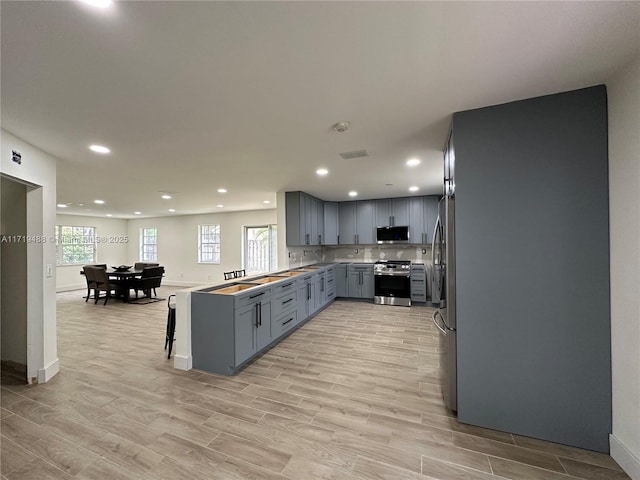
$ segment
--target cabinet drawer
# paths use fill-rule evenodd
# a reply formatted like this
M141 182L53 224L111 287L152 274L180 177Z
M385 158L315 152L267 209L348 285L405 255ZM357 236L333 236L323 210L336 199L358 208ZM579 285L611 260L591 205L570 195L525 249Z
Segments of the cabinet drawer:
M276 321L272 321L272 327L275 339L285 333L297 324L297 311L293 310L285 315L280 316Z
M277 296L286 292L295 291L296 286L296 282L293 278L289 280L281 283L277 283L274 285L272 285L272 295Z
M240 308L246 306L254 304L258 302L263 302L271 299L271 287L267 288L260 288L252 289L246 293L243 293L243 295L236 297L236 308Z
M272 299L272 315L274 318L278 318L286 312L293 309L294 311L297 307L297 292L294 290L292 290Z

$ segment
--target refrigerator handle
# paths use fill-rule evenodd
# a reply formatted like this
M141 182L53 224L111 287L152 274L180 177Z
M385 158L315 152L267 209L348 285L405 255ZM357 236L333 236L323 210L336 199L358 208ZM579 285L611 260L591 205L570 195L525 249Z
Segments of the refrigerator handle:
M443 315L442 314L440 309L436 309L432 315L432 321L437 328L445 335L452 331L456 331L456 329L448 326ZM442 327L440 324L436 319L437 315L438 316L442 319Z
M435 224L432 242L431 255L432 266L436 266L435 265L436 235L438 231L440 222L440 218L438 215L438 217Z

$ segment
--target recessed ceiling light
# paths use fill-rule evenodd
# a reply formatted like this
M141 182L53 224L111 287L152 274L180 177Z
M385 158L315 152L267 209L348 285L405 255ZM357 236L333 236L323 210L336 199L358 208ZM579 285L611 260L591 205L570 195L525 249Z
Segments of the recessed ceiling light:
M172 209L167 210L170 212L175 212L176 210L172 208Z
M67 205L65 204L57 204L57 207L60 208L67 208Z
M111 217L114 215L110 214L106 214L107 217Z
M419 165L421 163L420 159L416 158L412 158L408 160L407 159L406 165L411 167Z
M140 215L143 213L139 211L135 211L134 214L136 215Z
M113 0L81 0L82 2L94 7L102 9L105 9L109 7L113 4Z
M409 186L409 191L414 192L419 190L419 187L417 186L411 186L410 188Z
M96 199L95 201L94 199L94 203L97 204L103 204L106 202L103 200Z
M227 193L227 190L224 188L220 188L216 191L218 191L218 193Z
M172 196L167 194L163 194L161 198L164 199L166 199L167 200L172 198Z
M91 145L90 144L89 149L96 153L105 154L106 154L110 153L110 149L104 146L100 145Z
M359 194L355 191L351 191L347 194L351 197L354 197L358 195Z
M222 208L225 206L221 204L218 204L217 206L218 208Z
M265 204L269 204L272 203L268 200L264 200L263 203Z
M321 169L316 170L316 174L320 176L323 176L328 174L328 170L324 168L319 168Z

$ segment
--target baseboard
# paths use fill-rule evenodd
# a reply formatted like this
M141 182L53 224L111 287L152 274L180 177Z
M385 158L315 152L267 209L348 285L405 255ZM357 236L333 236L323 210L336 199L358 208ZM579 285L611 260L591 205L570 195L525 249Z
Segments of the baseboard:
M60 368L59 359L56 358L56 360L52 362L46 367L43 369L38 370L38 384L49 382L48 381L59 372Z
M178 355L174 355L174 367L175 369L186 370L191 370L192 368L192 356L190 355L186 356Z
M623 469L632 480L640 480L640 459L633 454L614 434L610 434L610 455Z
M86 283L80 283L82 284L60 286L56 287L56 292L58 293L70 291L81 290L85 290L86 292Z
M189 287L193 287L197 286L202 285L202 282L190 282L171 280L167 280L162 282L162 286L170 286ZM224 281L219 281L221 282L216 282L218 283L222 283ZM215 285L216 283L211 283L211 285Z

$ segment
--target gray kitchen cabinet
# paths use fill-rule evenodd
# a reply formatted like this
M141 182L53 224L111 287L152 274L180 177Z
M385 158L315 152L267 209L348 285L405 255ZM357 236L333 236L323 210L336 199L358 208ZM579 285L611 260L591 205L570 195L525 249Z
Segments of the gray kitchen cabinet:
M348 293L348 273L347 264L342 263L335 266L335 289L336 297L341 297L345 298L349 296Z
M246 361L258 351L270 343L272 337L271 332L271 303L269 297L238 309L235 315L235 364L239 365Z
M409 213L410 243L415 244L428 244L432 243L433 230L434 230L437 217L437 205L440 197L436 195L431 196L411 197L409 200Z
M412 264L410 268L410 296L412 302L427 302L427 296L426 269L424 264Z
M338 245L339 225L339 204L336 202L324 202L324 211L323 220L324 228L323 245Z
M374 294L373 264L350 264L347 266L348 276L348 296L351 298L362 298L373 299Z
M287 245L319 245L324 233L324 209L322 201L303 192L298 191L294 192L285 192L286 230L286 239Z
M339 202L339 244L346 244L348 245L357 243L356 238L356 202Z
M410 198L403 197L401 198L392 198L375 200L375 206L376 226L406 226L410 224Z
M318 273L315 277L314 281L315 291L315 299L314 297L315 305L315 312L321 308L326 304L327 300L327 281L326 272L323 271Z
M336 297L336 288L335 277L336 267L334 266L326 270L326 285L325 304L332 302Z
M297 291L298 315L299 318L306 318L315 313L320 308L316 306L316 296L317 286L315 281L316 279L316 274L310 273L298 277L297 283L298 287Z
M361 201L341 202L339 205L339 244L371 244L375 243L375 201Z

